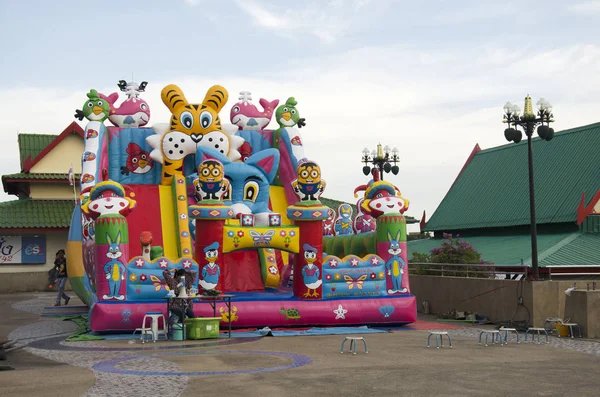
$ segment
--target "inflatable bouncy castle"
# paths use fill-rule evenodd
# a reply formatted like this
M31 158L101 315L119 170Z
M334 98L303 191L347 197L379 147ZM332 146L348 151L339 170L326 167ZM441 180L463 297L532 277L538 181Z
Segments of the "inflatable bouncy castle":
M147 83L119 82L118 87L125 96L118 106L119 92L106 95L91 89L82 108L75 111L75 117L88 120L85 128L80 201L73 212L67 248L68 270L74 291L90 308L90 324L93 331L128 331L139 327L146 312L166 312L169 289L163 272L184 268L192 273L194 288L201 294L232 293L231 316L222 303L216 303L223 325L236 328L329 325L404 324L416 321L416 300L409 290L405 212L409 204L396 187L373 173L371 181L355 189L356 197L361 192L356 219L352 222L352 206L343 204L335 210L324 206L319 200L327 185L318 164L305 156L300 128L307 126L292 96L283 103L261 99L257 109L249 92L242 92L230 111L230 125L221 121L220 114L228 100L228 91L218 84L209 88L200 103L188 100L196 96L172 84L162 88L161 99L172 114L168 123L149 126L150 106L142 97ZM213 317L213 310L208 302L200 301L193 306L196 316ZM274 115L278 128L267 129Z

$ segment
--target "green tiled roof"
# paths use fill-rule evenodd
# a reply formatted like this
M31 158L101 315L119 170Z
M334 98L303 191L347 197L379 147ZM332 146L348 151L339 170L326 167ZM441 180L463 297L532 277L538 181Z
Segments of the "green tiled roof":
M505 227L530 224L529 200L527 139L518 144L510 144L481 151L476 154L460 175L426 225L425 230L432 231L451 231L491 227ZM600 123L589 125L556 133L554 139L548 142L537 138L532 139L535 183L536 215L537 224L575 222L577 209L583 191L590 198L600 187ZM500 124L498 134L502 134L502 128Z
M43 200L23 199L0 203L0 228L64 228L69 227L75 204L73 200Z
M576 232L567 233L538 234L539 267L543 267L551 265L600 265L600 234L587 234ZM530 235L519 234L521 235L493 236L484 236L466 237L461 239L469 242L476 250L482 254L482 258L497 265L520 265L522 259L524 264L531 265L531 245ZM431 249L441 247L442 239L422 239L408 242L409 259L413 252L428 253Z
M17 173L15 174L11 174L3 175L2 178L3 179L32 180L30 179L39 180L68 180L68 173ZM74 174L75 179L79 179L80 174Z
M566 244L556 247L556 249L544 256L540 255L540 260L543 266L572 265L600 265L600 234L594 233L587 234L581 233Z
M337 212L338 206L345 203L345 202L333 199L326 198L324 197L320 197L319 201L320 200L322 204L332 209ZM411 224L418 223L419 221L411 216L407 216L405 215L406 222L407 224ZM355 204L349 204L352 206L353 212L353 216L356 216L357 212Z
M18 139L20 155L21 167L22 168L25 161L28 157L31 157L31 160L35 159L52 141L58 137L58 135L46 134L27 134L23 133L18 135Z

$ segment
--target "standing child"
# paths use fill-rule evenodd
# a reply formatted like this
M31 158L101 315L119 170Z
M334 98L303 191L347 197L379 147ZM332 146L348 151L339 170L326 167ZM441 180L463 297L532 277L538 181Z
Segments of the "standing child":
M55 306L61 306L61 298L64 298L65 302L65 305L68 305L70 298L64 291L65 286L68 279L66 263L65 255L65 251L61 248L56 254L56 258L54 262L57 277L58 281L58 293Z

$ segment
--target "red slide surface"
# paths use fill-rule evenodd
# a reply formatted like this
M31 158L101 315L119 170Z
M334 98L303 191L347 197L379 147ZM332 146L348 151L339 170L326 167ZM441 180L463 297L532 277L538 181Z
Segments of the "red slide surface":
M128 185L135 195L133 198L137 202L136 207L127 217L129 229L129 247L130 257L141 256L140 234L144 231L148 231L152 233L153 239L152 246L163 246L162 235L162 228L160 206L159 185Z

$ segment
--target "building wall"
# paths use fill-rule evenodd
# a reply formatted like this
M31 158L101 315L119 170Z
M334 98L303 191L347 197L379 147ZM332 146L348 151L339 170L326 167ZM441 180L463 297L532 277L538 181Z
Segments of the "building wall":
M36 164L30 170L31 173L67 173L72 162L74 173L81 173L81 159L84 149L84 141L79 135L71 134L62 141Z
M36 183L32 182L30 185L30 197L33 199L58 199L73 200L75 194L79 195L79 187L76 185L74 194L73 186L63 183Z
M42 291L47 289L47 272L54 266L55 254L60 249L66 249L67 237L67 231L58 231L45 234L46 240L46 264L28 264L14 265L0 264L0 293L35 291Z

